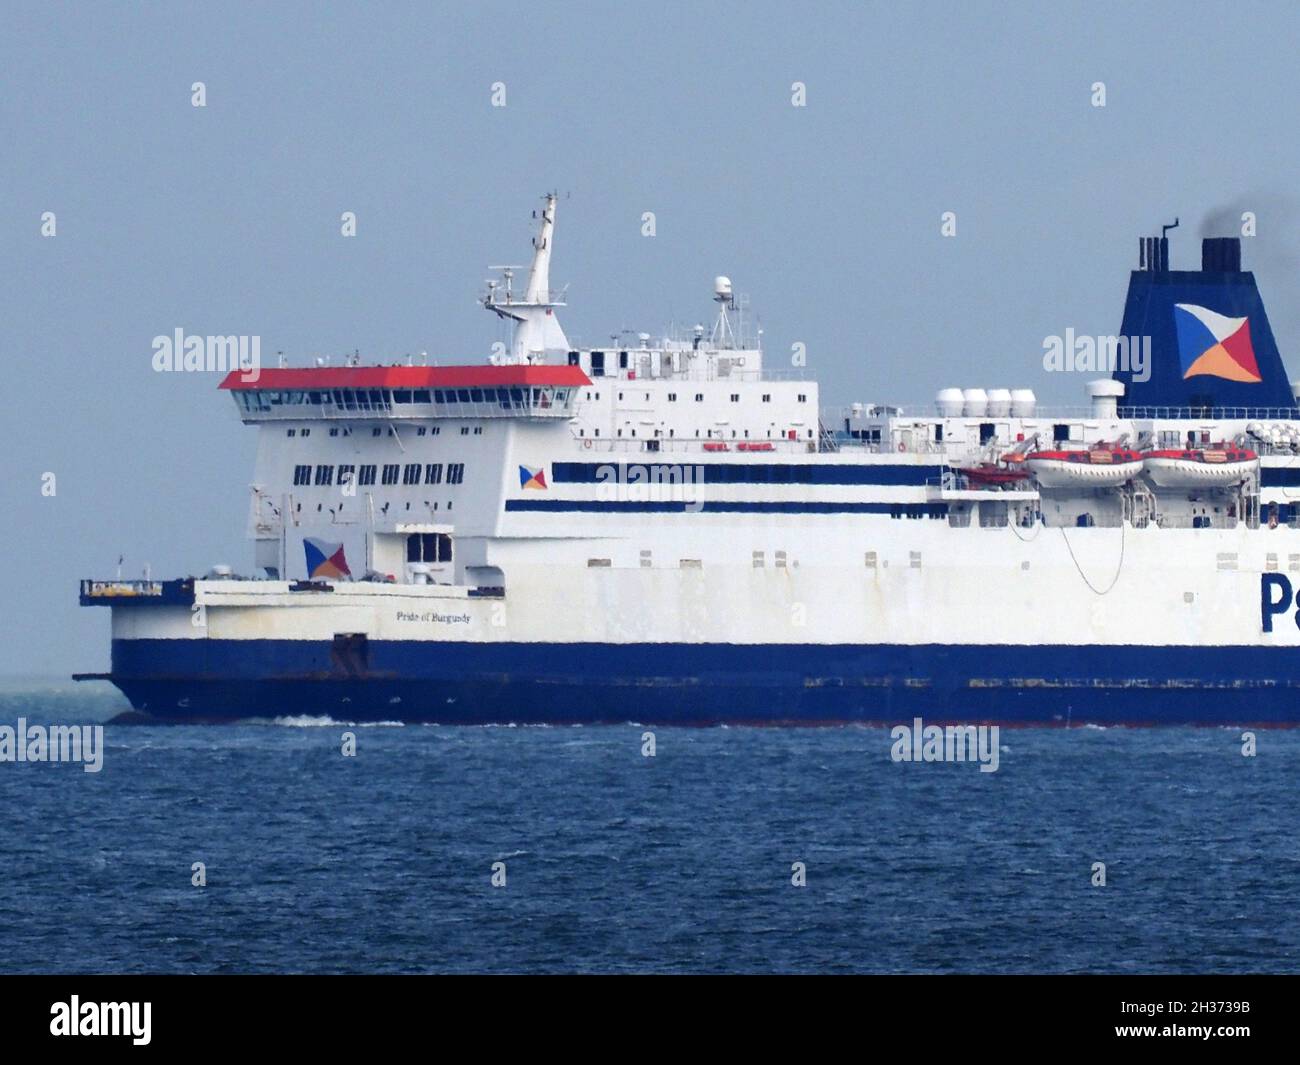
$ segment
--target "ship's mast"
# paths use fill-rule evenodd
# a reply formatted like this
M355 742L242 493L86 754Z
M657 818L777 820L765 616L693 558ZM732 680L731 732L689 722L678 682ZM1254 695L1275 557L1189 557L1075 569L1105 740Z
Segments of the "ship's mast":
M526 303L543 303L549 299L549 269L557 199L555 193L546 195L546 202L543 208L540 232L533 240L534 252L525 298Z
M509 361L517 363L545 362L547 353L568 351L569 343L554 313L555 307L565 306L562 293L552 293L549 288L549 273L557 198L556 194L550 193L545 198L539 233L533 240L534 254L523 299L515 299L511 286L515 267L489 267L502 273L503 282L490 281L482 303L488 309L513 323L512 347Z

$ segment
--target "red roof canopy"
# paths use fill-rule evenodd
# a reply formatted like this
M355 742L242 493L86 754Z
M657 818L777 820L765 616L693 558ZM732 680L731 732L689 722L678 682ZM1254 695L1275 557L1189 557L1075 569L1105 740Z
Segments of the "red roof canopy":
M353 388L413 389L479 387L545 386L580 386L590 384L590 380L580 367L563 365L508 365L498 366L485 364L441 367L378 366L261 369L255 380L246 380L246 371L232 370L221 383L220 389L293 391Z

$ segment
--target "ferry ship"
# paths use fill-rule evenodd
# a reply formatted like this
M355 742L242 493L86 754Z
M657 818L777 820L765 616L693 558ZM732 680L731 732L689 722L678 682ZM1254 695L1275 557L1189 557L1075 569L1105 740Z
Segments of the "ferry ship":
M522 292L510 267L481 296L484 308L509 324L510 343L479 365L326 365L233 370L220 384L259 440L250 504L251 567L162 580L84 579L80 603L111 608L111 671L105 674L143 715L165 721L214 721L304 713L341 719L455 723L837 724L927 721L956 723L1285 725L1300 722L1300 415L1253 274L1242 269L1238 239L1203 240L1201 269L1171 270L1168 233L1141 239L1114 354L1129 343L1149 360L1117 359L1112 375L1088 383L1083 407L1048 411L1029 388L944 388L930 410L866 403L824 408L811 376L766 370L761 343L748 340L745 303L724 276L714 282L712 324L656 341L641 333L598 348L570 345L557 316L565 301L549 282L557 200L545 198Z

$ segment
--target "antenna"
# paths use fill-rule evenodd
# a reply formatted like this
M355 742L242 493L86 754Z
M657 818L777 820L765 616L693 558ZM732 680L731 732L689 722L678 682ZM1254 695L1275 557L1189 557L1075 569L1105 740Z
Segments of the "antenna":
M729 315L729 310L738 308L731 281L728 277L719 275L714 280L714 300L718 305L719 311L710 340L716 348L730 348L735 346L735 335Z
M538 231L532 242L534 252L522 298L515 296L512 283L515 271L524 269L517 265L490 266L489 270L501 273L502 282L487 282L487 292L480 297L480 303L503 319L509 320L513 327L511 359L516 363L544 362L546 353L568 351L569 343L554 314L555 308L564 306L564 292L554 293L549 289L549 272L557 195L548 192L541 212L534 211L534 219L541 217Z

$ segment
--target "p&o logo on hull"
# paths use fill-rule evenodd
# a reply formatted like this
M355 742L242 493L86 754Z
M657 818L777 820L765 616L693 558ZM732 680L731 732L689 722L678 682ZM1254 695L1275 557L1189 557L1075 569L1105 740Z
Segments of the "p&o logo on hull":
M1283 574L1270 572L1261 575L1261 613L1262 631L1267 634L1273 631L1274 618L1280 614L1284 614L1293 607L1297 608L1293 618L1297 628L1300 628L1300 604L1297 600L1296 592L1290 580Z

